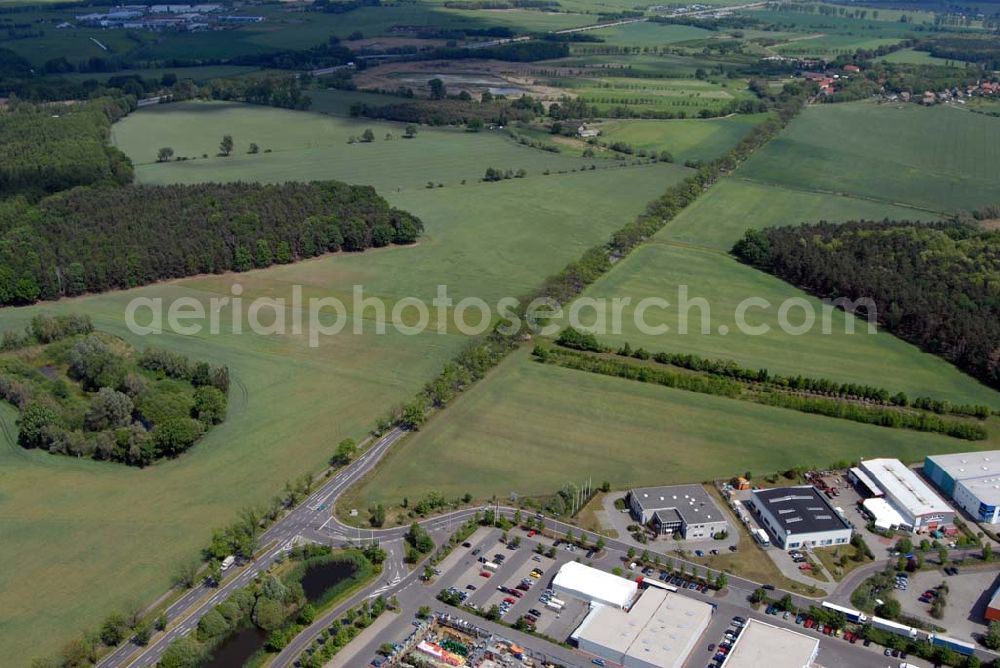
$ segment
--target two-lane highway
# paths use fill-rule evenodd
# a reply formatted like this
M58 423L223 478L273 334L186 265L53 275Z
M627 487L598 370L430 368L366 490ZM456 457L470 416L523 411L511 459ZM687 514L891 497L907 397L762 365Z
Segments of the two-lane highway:
M156 663L173 640L190 632L206 612L272 565L277 557L288 548L293 538L308 529L320 529L330 516L328 510L343 491L373 468L381 458L406 432L398 427L386 434L355 460L334 474L304 501L279 520L261 535L259 544L265 547L265 551L241 568L232 570L218 587L199 585L186 592L165 610L169 628L165 632L156 634L147 646L140 647L128 641L103 659L98 665L109 668L121 666L150 666Z

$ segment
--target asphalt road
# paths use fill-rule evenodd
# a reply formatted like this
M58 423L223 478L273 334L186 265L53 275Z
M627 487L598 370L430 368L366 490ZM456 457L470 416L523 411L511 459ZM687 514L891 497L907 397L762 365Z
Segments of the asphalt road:
M186 592L165 610L168 621L168 631L154 635L147 647L140 647L129 641L104 658L98 665L109 668L120 666L152 666L157 662L171 642L191 631L205 613L272 565L294 537L301 534L308 538L308 533L320 530L329 517L329 509L340 494L356 480L369 471L405 432L398 428L389 432L360 456L328 479L302 503L273 525L260 536L259 544L268 547L251 562L239 568L233 568L218 587L198 586Z
M265 548L253 561L231 570L218 587L198 586L186 592L167 608L168 631L155 634L148 646L140 647L129 641L104 658L98 665L104 668L128 666L154 666L173 640L192 631L205 613L274 564L275 560L286 551L296 536L319 543L333 545L377 540L389 553L381 577L317 619L310 627L296 637L275 659L272 665L279 668L290 665L319 632L347 609L357 605L367 598L398 595L407 590L423 592L422 598L430 593L418 584L419 568L412 571L403 563L402 537L409 529L404 526L385 529L363 530L343 524L330 512L339 496L355 482L371 470L388 451L406 432L397 428L386 434L355 460L334 474L303 502L262 534L259 544ZM432 534L439 545L463 522L484 510L480 507L459 510L424 520L420 524ZM763 584L729 574L729 600L746 602L751 592ZM607 553L601 560L613 565L623 563L631 544L604 537ZM599 536L558 520L544 518L546 528L563 535L569 530L593 545ZM873 565L847 577L830 598L844 601L854 587ZM649 550L651 554L691 568L696 566L703 571L704 567L669 554ZM796 606L804 609L819 601L789 592ZM491 506L502 514L510 518L519 509L503 506ZM776 590L771 595L780 598L787 592Z

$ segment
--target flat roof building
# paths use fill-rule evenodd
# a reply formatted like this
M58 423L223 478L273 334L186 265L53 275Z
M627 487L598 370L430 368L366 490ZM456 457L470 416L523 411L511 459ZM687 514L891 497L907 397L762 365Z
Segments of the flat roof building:
M678 531L686 540L699 539L712 539L716 534L729 530L729 525L723 512L703 487L699 485L680 485L674 486L639 488L630 490L628 494L628 503L633 518L639 523L652 526L661 534L672 534Z
M938 529L953 522L955 511L949 506L912 470L897 459L882 458L862 461L859 466L882 491L886 500L900 515L904 521L902 528L914 531Z
M774 539L774 544L786 550L807 547L837 545L851 542L852 527L830 504L824 495L811 485L757 490L753 490L749 504L757 519Z
M619 609L629 608L636 596L639 587L636 582L575 562L567 562L560 568L552 582L552 588L557 591L579 599Z
M774 626L758 620L751 618L736 640L726 658L722 664L723 668L756 668L763 666L770 668L805 668L812 666L818 652L819 640L791 630Z
M580 625L570 636L580 649L627 668L681 668L705 631L713 613L712 606L698 600L657 588L646 589L628 612L611 606L595 605Z
M1000 524L1000 450L927 456L924 463L924 474L933 481L935 485L973 517L976 521L991 524Z

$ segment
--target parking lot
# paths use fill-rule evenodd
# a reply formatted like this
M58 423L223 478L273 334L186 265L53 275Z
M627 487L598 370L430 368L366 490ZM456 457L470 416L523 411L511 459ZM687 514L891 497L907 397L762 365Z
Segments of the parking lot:
M985 570L959 570L958 575L948 575L938 570L917 572L910 575L910 581L906 591L897 590L895 594L905 613L946 628L951 636L962 640L973 641L973 634L981 634L988 630L983 615L991 593L1000 572L995 569ZM933 590L944 582L948 588L943 619L935 620L930 614L930 601L923 603L919 600L924 591Z
M565 607L559 612L548 607L538 599L551 582L560 565L577 557L579 553L559 549L554 558L535 553L536 542L523 533L521 547L513 548L500 541L501 531L487 530L481 534L477 532L469 542L469 547L459 546L447 560L453 563L442 562L442 575L438 582L442 589L452 588L465 597L465 603L484 611L495 605L501 609L503 622L512 623L533 610L542 614L531 614L535 617L536 630L559 640L564 640L586 615L587 606L581 601L563 596ZM540 570L538 578L530 576L534 569ZM486 562L497 565L496 569L486 566ZM553 541L547 540L542 544L548 547ZM517 592L501 591L500 586Z

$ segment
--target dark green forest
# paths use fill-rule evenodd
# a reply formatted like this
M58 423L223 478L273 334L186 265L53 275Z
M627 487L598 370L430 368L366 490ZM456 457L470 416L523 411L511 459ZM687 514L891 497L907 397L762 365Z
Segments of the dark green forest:
M0 304L21 304L84 293L126 288L161 280L197 274L247 270L337 251L361 251L370 247L413 243L422 231L422 222L408 213L392 208L370 186L352 186L336 181L266 185L246 183L76 188L33 204L21 197L0 202Z
M22 194L32 199L77 186L95 184L126 184L132 182L132 166L130 160L116 148L107 145L111 123L129 112L131 104L127 98L121 97L116 99L104 98L80 104L41 105L19 104L13 110L0 113L0 198Z
M902 338L944 358L994 388L1000 389L1000 232L987 232L965 222L920 223L859 221L842 224L822 223L748 231L732 250L738 258L771 273L822 298L869 298L875 301L878 323Z

